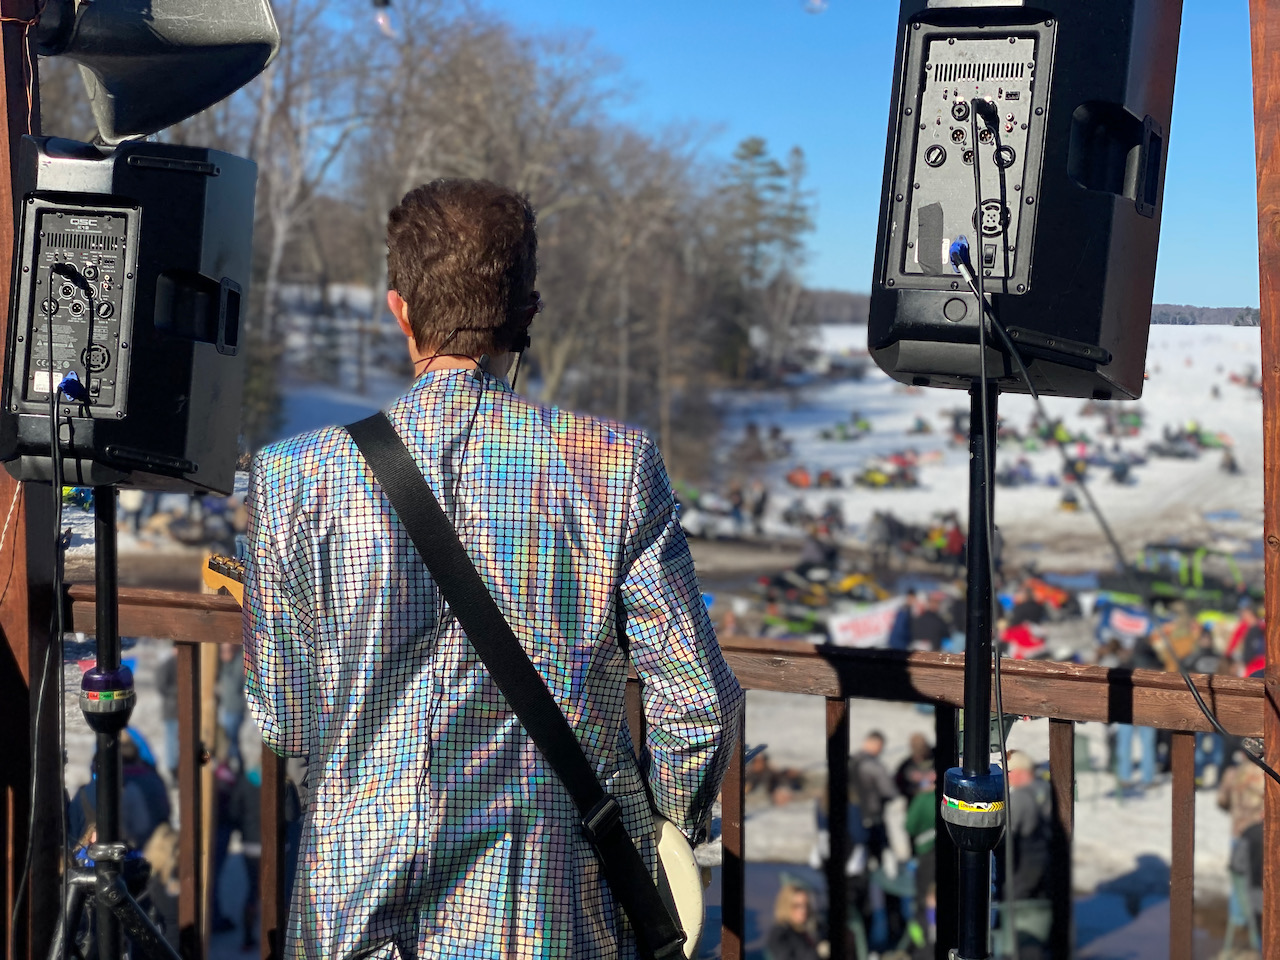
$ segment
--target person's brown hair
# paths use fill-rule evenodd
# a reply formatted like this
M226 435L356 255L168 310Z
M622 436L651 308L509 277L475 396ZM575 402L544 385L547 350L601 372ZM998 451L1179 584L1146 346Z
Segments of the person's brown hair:
M536 219L527 197L500 185L484 180L440 179L411 190L389 214L387 230L389 286L405 300L417 348L470 356L509 351L522 341L529 322L530 297L536 277Z

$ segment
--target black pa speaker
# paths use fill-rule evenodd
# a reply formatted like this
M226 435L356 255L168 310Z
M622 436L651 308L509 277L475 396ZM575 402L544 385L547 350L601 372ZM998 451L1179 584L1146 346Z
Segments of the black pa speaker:
M1032 5L1021 0L905 0L902 8L868 333L871 356L892 377L910 384L965 388L980 375L977 299L950 261L949 248L961 236L968 239L973 267L980 271L994 313L1016 345L1039 393L1074 397L1137 398L1142 392L1181 13L1181 0L1066 0ZM1018 370L995 336L988 335L987 369L1005 391L1026 392ZM975 142L971 117L977 101L984 119Z
M243 373L242 322L250 271L256 166L248 160L210 149L129 140L111 151L74 141L26 137L20 147L21 214L11 296L0 425L0 458L19 480L52 480L52 436L56 430L66 483L89 485L117 484L161 490L231 492L237 455ZM50 393L68 385L58 397L56 427L50 424Z

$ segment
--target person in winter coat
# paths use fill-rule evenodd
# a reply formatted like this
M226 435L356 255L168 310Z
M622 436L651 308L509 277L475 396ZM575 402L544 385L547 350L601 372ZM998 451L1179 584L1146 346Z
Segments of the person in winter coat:
M774 913L774 924L767 935L765 949L765 960L817 960L824 955L821 951L811 893L807 887L784 876L783 881L775 902Z

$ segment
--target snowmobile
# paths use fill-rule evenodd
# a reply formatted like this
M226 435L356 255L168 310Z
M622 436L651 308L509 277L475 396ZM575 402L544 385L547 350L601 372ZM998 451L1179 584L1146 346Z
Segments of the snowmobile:
M1099 574L1099 589L1108 595L1112 601L1146 607L1166 607L1179 600L1186 602L1193 612L1218 611L1234 611L1242 597L1261 599L1261 591L1252 587L1245 581L1234 558L1229 554L1206 547L1174 543L1151 543L1145 547L1133 569L1127 572L1112 572Z

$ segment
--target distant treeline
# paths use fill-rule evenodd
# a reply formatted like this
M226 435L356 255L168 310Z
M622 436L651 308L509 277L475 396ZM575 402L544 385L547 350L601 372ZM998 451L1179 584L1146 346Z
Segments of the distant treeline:
M385 223L388 210L412 187L438 177L488 178L526 192L538 212L539 289L548 308L534 326L524 381L540 383L543 400L623 420L652 430L676 473L693 477L708 458L716 421L710 394L719 386L776 382L788 372L812 322L802 278L813 207L800 148L776 150L759 137L746 137L729 158L710 152L711 132L688 125L664 130L641 129L617 117L632 84L585 34L530 33L466 0L395 0L390 36L375 28L368 4L334 4L326 0L272 0L283 41L279 55L258 80L213 109L162 133L167 140L218 147L256 160L258 180L244 429L249 449L274 433L280 422L279 383L295 371L361 389L384 340L403 354L403 341L378 295L363 318L337 317L326 307L306 316L287 308L282 290L304 285L318 288L322 305L337 284L385 290ZM56 58L39 63L45 132L87 140L94 129L75 64Z
M1201 307L1186 305L1154 304L1152 310L1151 323L1171 325L1213 325L1260 326L1260 316L1258 307ZM870 294L819 289L808 291L814 322L821 324L858 324L868 322Z
M1182 305L1154 304L1152 310L1152 324L1187 325L1215 325L1260 326L1260 315L1258 307L1201 307Z

